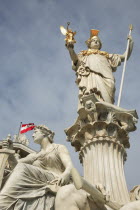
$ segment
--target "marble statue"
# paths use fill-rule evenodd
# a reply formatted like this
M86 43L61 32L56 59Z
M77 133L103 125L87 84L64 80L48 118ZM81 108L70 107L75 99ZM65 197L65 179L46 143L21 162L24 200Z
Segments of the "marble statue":
M114 77L112 72L116 71L116 68L124 61L126 52L122 55L118 54L111 54L104 51L101 51L102 45L102 43L98 36L98 31L96 30L91 30L91 36L86 42L88 49L89 50L84 50L82 51L78 54L75 53L74 48L74 43L68 42L67 41L66 46L69 52L72 62L72 67L73 69L76 73L77 78L76 82L79 88L79 110L81 106L81 98L86 95L92 94L92 93L96 96L99 101L104 101L110 103L114 103L115 83ZM128 38L130 41L127 59L130 57L133 48L133 44L132 37L128 35Z
M75 169L72 173L74 184L77 190L83 190L89 194L93 200L89 210L94 209L101 210L102 209L115 210L140 210L140 198L139 193L135 192L140 189L139 186L133 189L130 196L127 186L124 170L124 166L127 156L126 149L130 147L129 138L128 133L136 130L136 124L138 120L138 116L136 110L129 110L122 108L118 105L114 105L115 81L113 74L119 65L123 62L126 64L126 60L130 57L133 47L133 41L131 36L131 32L133 28L131 24L129 28L128 42L126 50L124 54L111 54L105 51L101 51L102 43L98 36L98 30L91 30L91 36L86 42L88 49L82 51L78 54L75 53L74 48L75 39L74 38L74 33L72 39L67 38L65 45L69 52L72 63L72 67L76 74L76 82L79 88L79 97L78 116L73 125L65 130L67 137L67 139L79 154L79 159L83 166L83 177L81 177ZM60 28L63 35L70 33L67 27L66 33L62 27ZM105 193L97 188L96 190L97 183L103 189L105 189ZM94 207L93 202L96 200L97 208ZM132 194L135 199L131 200ZM102 203L102 207L97 206Z
M40 125L35 127L33 137L35 143L40 144L41 148L40 152L36 153L32 153L26 157L21 159L17 158L17 155L10 155L8 161L12 168L14 168L9 178L2 189L0 193L0 210L24 210L22 209L31 210L82 210L90 210L88 198L88 194L83 191L77 191L75 187L72 182L71 175L72 163L67 148L63 145L53 143L53 139L54 133L44 125Z
M29 155L25 158L19 160L11 175L9 179L2 190L0 196L0 210L12 209L12 205L14 210L26 208L27 209L35 209L35 205L37 210L41 210L39 209L45 210L49 208L43 206L48 205L50 210L54 204L54 198L57 191L59 187L69 183L70 181L70 171L72 167L72 163L68 152L65 146L53 143L53 139L54 133L45 126L37 126L33 134L34 142L41 145L41 151L38 153L34 153ZM15 159L14 165L17 163Z

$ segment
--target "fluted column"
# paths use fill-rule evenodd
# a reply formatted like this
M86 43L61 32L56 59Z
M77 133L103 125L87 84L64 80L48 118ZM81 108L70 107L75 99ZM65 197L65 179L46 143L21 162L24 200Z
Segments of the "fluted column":
M111 196L111 199L120 203L127 203L129 200L129 196L124 174L123 164L126 157L126 153L124 148L121 144L117 143L116 143L115 139L104 137L97 137L92 140L93 141L89 141L81 148L80 157L81 161L83 162L84 174L84 178L89 182L94 185L100 183L104 186Z
M109 192L111 200L120 204L124 204L130 201L130 197L128 191L124 173L124 163L126 159L126 148L130 148L128 133L136 129L135 124L137 121L137 114L135 110L125 110L121 108L114 105L102 102L94 102L92 96L88 96L83 103L84 107L79 113L77 120L73 126L65 130L67 138L79 153L80 160L83 165L84 175L84 179L91 184L95 186L100 184Z

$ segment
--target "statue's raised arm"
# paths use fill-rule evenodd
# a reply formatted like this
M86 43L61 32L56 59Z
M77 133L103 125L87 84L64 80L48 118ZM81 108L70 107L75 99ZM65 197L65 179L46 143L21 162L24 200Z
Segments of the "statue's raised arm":
M70 29L69 28L70 22L68 22L67 25L67 29L66 29L62 26L60 26L60 30L62 34L66 36L65 41L65 45L69 52L71 59L74 64L77 63L78 59L78 57L74 50L74 43L76 43L76 39L75 41L74 37L76 33L77 32L74 32Z
M74 45L75 44L69 43L65 45L69 52L70 56L71 59L73 64L76 65L78 62L78 57L74 50Z

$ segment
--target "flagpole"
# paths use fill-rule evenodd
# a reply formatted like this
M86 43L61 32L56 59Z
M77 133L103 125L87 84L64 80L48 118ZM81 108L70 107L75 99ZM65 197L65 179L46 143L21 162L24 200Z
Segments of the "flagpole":
M20 125L17 137L17 141L19 138L20 132L22 124L22 122L20 122Z
M125 57L123 69L121 81L119 94L117 106L120 106L120 103L122 94L122 90L124 81L124 77L126 68L126 64L128 53L130 41L128 38L126 52ZM133 29L133 25L131 23L129 26L129 36L130 36Z

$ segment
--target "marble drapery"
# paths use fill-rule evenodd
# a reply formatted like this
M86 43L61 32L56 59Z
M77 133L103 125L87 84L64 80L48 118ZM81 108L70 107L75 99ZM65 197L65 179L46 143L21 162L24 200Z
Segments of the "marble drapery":
M54 210L54 202L56 193L59 188L60 187L55 184L55 180L64 172L64 167L59 156L59 151L64 150L65 149L63 145L52 144L52 150L48 153L44 152L40 152L37 154L32 154L32 160L30 164L24 163L18 163L4 187L0 194L0 209L3 210L41 210L39 209L46 210Z
M116 69L121 63L121 59L119 55L115 54L108 54L107 52L107 57L105 53L102 55L101 53L97 53L85 54L85 56L82 52L78 54L78 62L72 66L76 73L77 78L76 82L79 88L79 98L80 100L82 96L87 95L91 93L94 93L99 100L105 101L110 103L114 103L115 84L115 80L112 72L116 71Z

